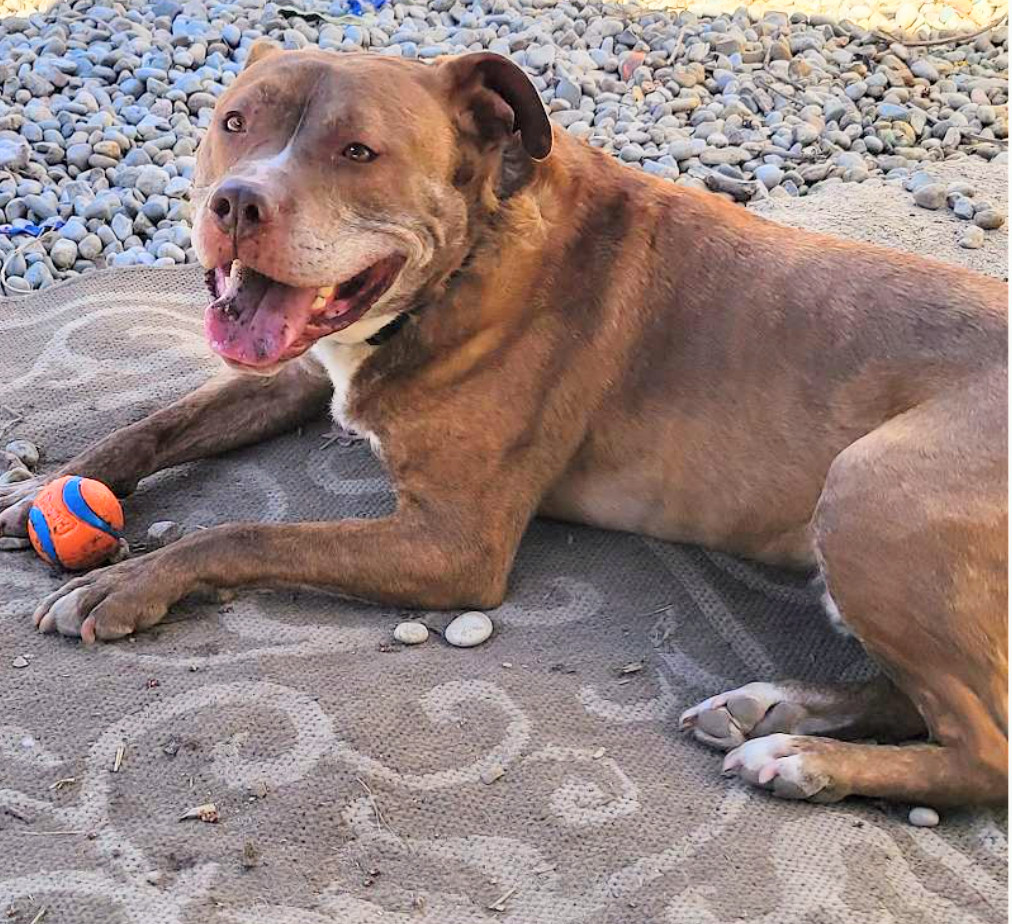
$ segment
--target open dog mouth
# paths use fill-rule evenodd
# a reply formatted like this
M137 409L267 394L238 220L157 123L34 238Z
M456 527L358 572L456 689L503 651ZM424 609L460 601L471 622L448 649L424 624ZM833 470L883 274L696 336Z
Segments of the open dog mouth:
M349 279L334 285L317 288L292 287L270 279L238 261L208 271L205 277L212 299L205 312L205 332L212 349L224 358L237 364L257 368L266 368L301 354L318 339L348 327L363 317L393 284L405 262L404 256L392 255L378 261Z

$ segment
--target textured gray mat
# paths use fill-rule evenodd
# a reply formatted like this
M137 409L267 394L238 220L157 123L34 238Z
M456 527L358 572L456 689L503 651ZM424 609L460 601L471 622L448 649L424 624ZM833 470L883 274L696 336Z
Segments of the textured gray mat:
M508 604L493 614L497 635L478 650L451 650L436 638L413 650L388 644L399 613L310 594L246 594L228 606L192 606L189 615L130 641L86 650L72 641L35 635L28 618L32 605L59 581L30 554L0 557L0 921L30 922L45 907L44 924L325 924L546 924L784 922L811 924L994 922L1006 920L1007 839L1001 814L953 812L936 831L909 828L902 810L858 802L828 807L782 803L719 777L720 756L676 734L678 710L729 685L767 677L855 678L869 669L856 645L833 634L804 581L699 550L557 524L537 523L523 545ZM202 343L200 274L189 270L140 270L96 275L16 302L0 300L0 404L25 416L16 433L39 441L54 465L99 436L198 384L213 366ZM382 512L390 503L381 469L364 448L323 447L324 421L302 433L152 478L126 505L132 539L154 520L170 517L193 529L237 518L292 520ZM221 823L178 822L186 808L216 802ZM630 662L643 662L639 673L618 673Z

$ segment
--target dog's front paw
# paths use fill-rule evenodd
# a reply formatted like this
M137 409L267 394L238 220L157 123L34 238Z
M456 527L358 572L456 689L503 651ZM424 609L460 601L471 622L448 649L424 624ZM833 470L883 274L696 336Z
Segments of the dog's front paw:
M0 551L18 550L29 546L27 529L29 510L34 499L45 483L44 478L32 477L22 481L0 484Z
M163 619L171 605L184 594L166 569L161 567L158 552L143 557L122 562L73 579L43 601L35 611L33 618L39 631L79 637L88 644L98 640L113 640L153 626Z
M777 733L748 741L728 753L723 763L723 774L738 777L754 786L765 788L777 797L795 800L799 799L820 802L838 801L845 795L834 783L831 770L834 743L823 739Z

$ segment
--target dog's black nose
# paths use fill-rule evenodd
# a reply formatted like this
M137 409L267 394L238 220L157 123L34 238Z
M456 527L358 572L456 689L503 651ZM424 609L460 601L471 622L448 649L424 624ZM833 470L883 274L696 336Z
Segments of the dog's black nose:
M208 205L216 223L223 232L238 237L243 237L255 233L270 220L272 212L268 198L262 190L247 182L233 179L225 181L210 198Z

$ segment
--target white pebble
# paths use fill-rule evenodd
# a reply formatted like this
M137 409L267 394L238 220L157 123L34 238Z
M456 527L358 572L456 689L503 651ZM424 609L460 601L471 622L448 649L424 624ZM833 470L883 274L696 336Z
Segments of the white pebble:
M28 480L32 478L31 472L25 468L16 466L0 475L0 485L6 485Z
M179 523L172 521L159 521L150 525L147 531L145 545L148 551L162 548L182 538L184 532L183 528Z
M940 820L938 814L934 809L927 807L915 807L910 810L908 818L910 824L919 827L934 827L938 825Z
M979 249L984 246L985 240L985 234L982 228L975 226L969 226L963 233L958 241L959 245L965 249Z
M428 639L429 633L427 627L423 624L419 622L406 621L398 624L393 631L394 639L402 644L409 645L415 645L423 643Z
M444 636L447 642L456 647L473 647L479 645L488 639L493 631L493 624L486 614L476 611L471 611L462 614L454 619L445 629Z
M5 447L6 451L18 457L26 468L33 469L39 461L40 457L40 452L37 446L33 443L27 440L21 439L10 441Z

